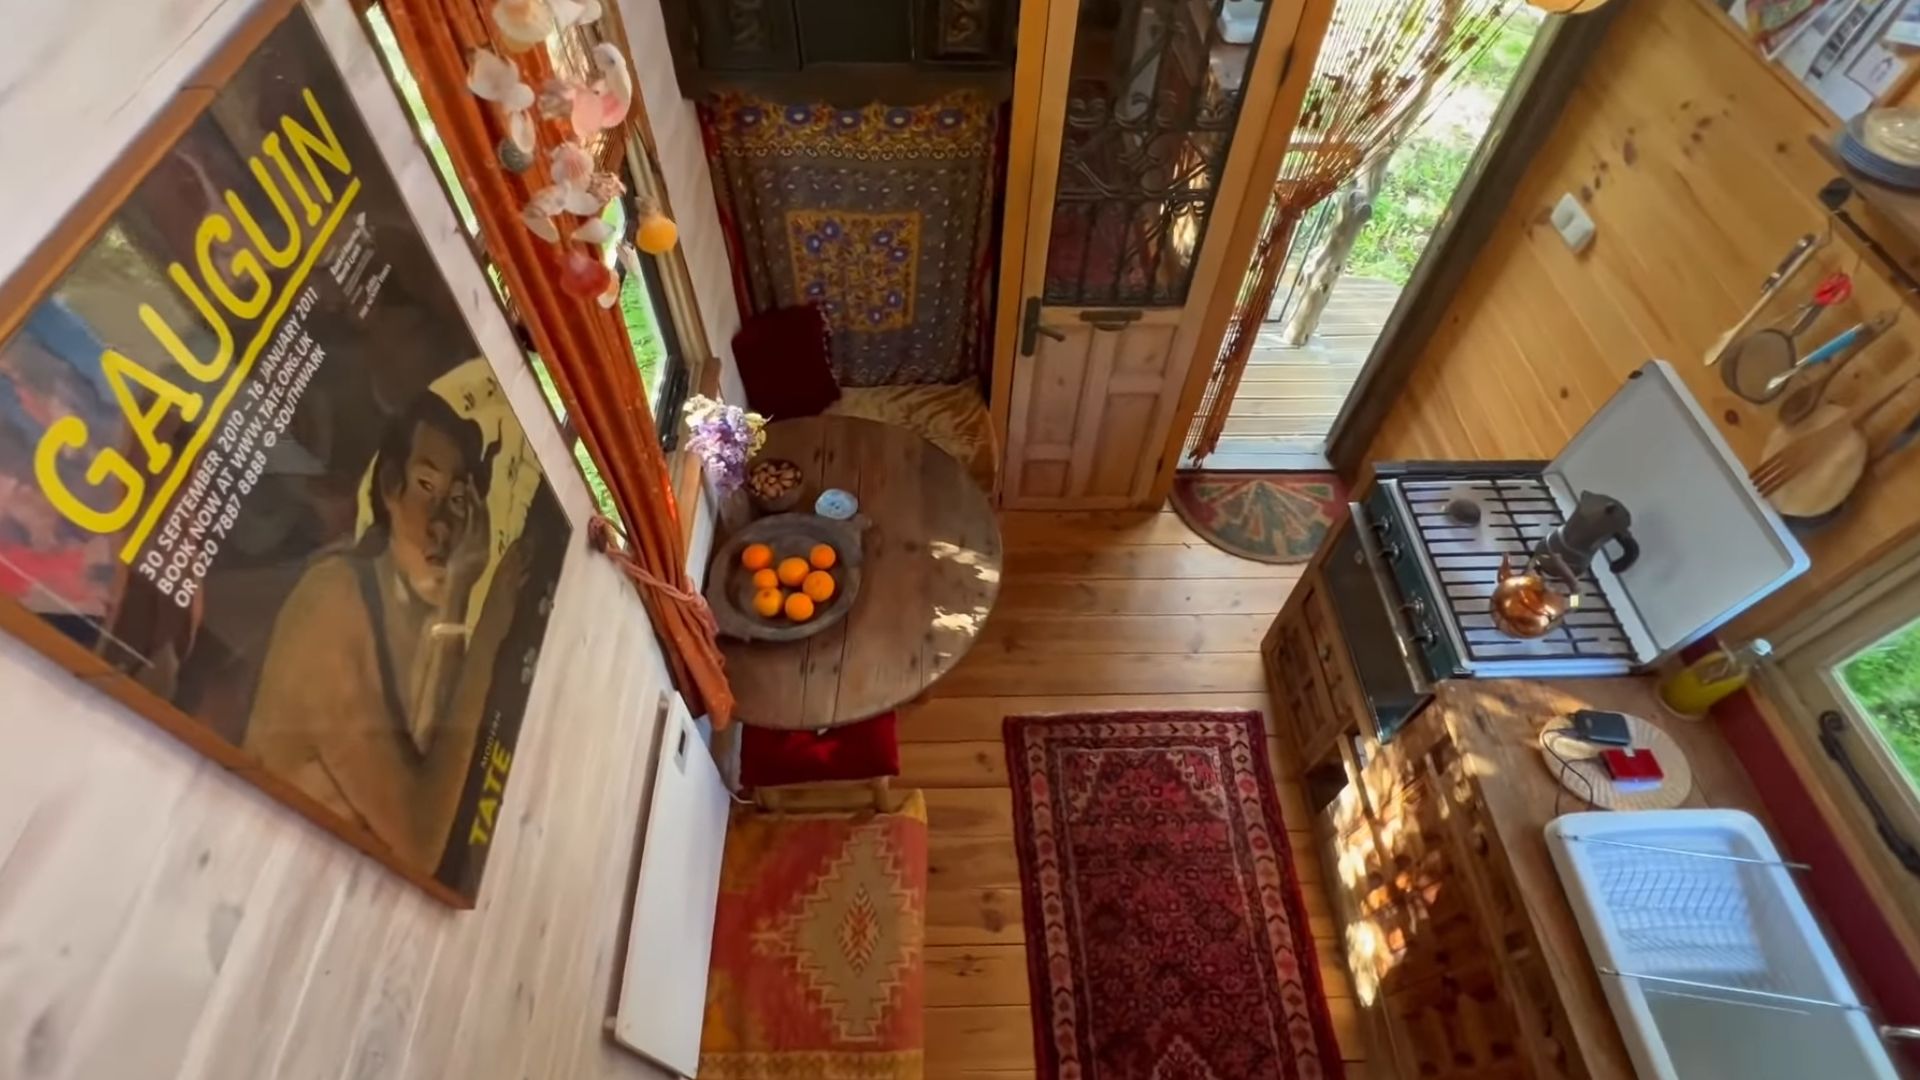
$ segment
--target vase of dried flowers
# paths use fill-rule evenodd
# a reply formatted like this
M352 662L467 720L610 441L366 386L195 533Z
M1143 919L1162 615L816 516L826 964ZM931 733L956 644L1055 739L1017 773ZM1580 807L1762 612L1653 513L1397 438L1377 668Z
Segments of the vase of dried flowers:
M712 487L723 528L729 532L752 521L753 511L743 489L750 460L765 444L765 418L759 414L700 395L694 395L687 402L684 410L689 432L687 449L701 460L707 481Z

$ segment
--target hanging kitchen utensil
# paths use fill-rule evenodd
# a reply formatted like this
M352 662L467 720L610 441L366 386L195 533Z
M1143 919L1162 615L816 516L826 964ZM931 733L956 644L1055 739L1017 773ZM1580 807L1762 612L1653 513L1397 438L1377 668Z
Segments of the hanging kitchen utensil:
M1805 424L1791 430L1790 437L1768 452L1764 460L1748 476L1762 496L1771 496L1796 477L1811 469L1823 468L1827 462L1837 459L1846 452L1846 442L1863 439L1856 425L1900 391L1920 373L1913 365L1909 364L1861 395L1858 401L1823 418L1818 412Z
M1774 376L1792 369L1796 358L1793 340L1780 330L1764 329L1751 334L1737 342L1728 350L1720 367L1723 383L1735 394L1748 401L1763 404L1770 400L1765 389Z
M1795 370L1798 359L1796 338L1813 324L1826 309L1849 298L1852 291L1851 278L1843 272L1835 272L1821 281L1808 301L1787 318L1783 326L1760 330L1735 343L1727 352L1722 367L1723 382L1735 394L1753 403L1764 404L1774 400L1785 386L1784 378Z
M1812 296L1788 321L1793 328L1787 331L1790 336L1796 336L1811 326L1822 310L1849 299L1852 294L1852 283L1850 275L1844 271L1835 271L1823 278L1816 286Z
M1781 401L1779 417L1783 425L1796 425L1806 419L1824 399L1826 392L1842 370L1865 350L1863 343L1861 348L1854 348L1836 360L1825 363L1821 371L1812 377L1803 379ZM1876 317L1876 322L1884 320L1886 324L1872 336L1876 338L1898 320L1899 312L1897 308Z
M1831 222L1825 235L1804 234L1763 284L1758 299L1739 320L1716 340L1704 353L1704 364L1711 366L1721 361L1732 343L1748 331L1780 290L1786 287L1815 254L1824 248L1831 239Z
M1775 376L1766 383L1764 390L1770 399L1779 394L1796 375L1810 368L1816 367L1837 357L1848 353L1872 340L1893 323L1893 313L1884 313L1860 322L1840 333L1799 360L1785 372Z
M1907 448L1920 431L1920 382L1911 382L1887 398L1872 415L1857 425L1867 444L1867 458L1864 472L1844 499L1823 514L1804 516L1796 514L1792 518L1796 531L1802 533L1823 528L1844 515L1870 472L1883 460ZM1896 418L1890 422L1886 418L1890 413Z
M1813 441L1812 450L1793 473L1767 494L1768 501L1785 517L1796 519L1818 518L1838 508L1862 476L1868 461L1867 442L1853 423L1837 423L1847 411L1841 406L1823 403L1807 419L1805 430L1824 429L1826 424L1835 423L1832 434ZM1764 451L1770 459L1795 441L1802 431L1784 427L1776 429L1767 440Z

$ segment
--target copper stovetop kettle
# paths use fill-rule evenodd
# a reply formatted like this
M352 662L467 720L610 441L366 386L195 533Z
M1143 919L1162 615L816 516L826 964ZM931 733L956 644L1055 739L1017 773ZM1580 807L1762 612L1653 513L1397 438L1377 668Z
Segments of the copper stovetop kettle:
M1595 554L1608 542L1618 543L1623 553L1609 559L1608 567L1616 573L1626 570L1639 556L1639 546L1630 533L1631 513L1621 502L1603 494L1584 491L1564 523L1537 543L1523 566L1516 569L1507 555L1503 555L1499 575L1490 605L1493 622L1502 631L1517 638L1536 638L1546 635L1580 604L1580 579L1587 571Z

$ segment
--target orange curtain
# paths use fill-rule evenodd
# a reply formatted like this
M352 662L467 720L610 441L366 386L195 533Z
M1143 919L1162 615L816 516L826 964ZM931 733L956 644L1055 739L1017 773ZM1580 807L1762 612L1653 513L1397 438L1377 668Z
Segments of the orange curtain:
M521 221L520 211L532 193L550 184L545 154L569 134L561 121L541 123L539 160L523 174L510 174L495 159L505 126L493 106L471 94L466 85L470 55L482 46L516 61L527 84L537 88L554 72L544 46L516 55L506 48L486 12L486 0L383 0L396 37L478 219L483 238L522 321L549 370L578 433L601 472L629 532L624 546L599 525L593 531L596 541L627 572L645 602L680 689L694 712L707 711L718 728L729 724L734 706L709 611L685 574L686 554L670 476L620 312L565 293L559 286L562 249L535 237ZM556 221L564 238L578 222L562 216Z

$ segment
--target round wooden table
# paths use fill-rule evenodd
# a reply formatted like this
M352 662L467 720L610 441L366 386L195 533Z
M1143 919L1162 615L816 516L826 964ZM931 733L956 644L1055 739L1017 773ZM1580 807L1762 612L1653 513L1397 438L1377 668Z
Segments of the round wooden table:
M788 643L721 641L740 719L757 726L815 731L868 719L913 699L957 664L981 631L998 594L1003 547L998 522L989 500L958 462L911 430L861 419L824 416L771 423L762 456L795 461L803 473L802 511L809 511L821 490L837 487L854 493L871 525L864 534L861 589L845 620L809 638Z

